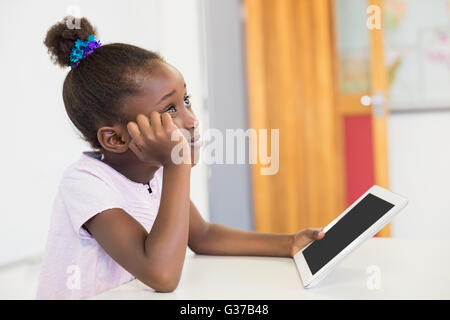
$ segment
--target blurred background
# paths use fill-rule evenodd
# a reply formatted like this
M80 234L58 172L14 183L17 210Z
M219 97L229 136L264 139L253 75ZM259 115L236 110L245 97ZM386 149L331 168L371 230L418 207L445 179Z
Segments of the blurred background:
M76 133L65 112L62 97L62 83L68 71L53 66L42 42L49 27L67 15L85 16L96 26L101 43L125 42L158 52L184 75L202 131L209 129L280 129L279 170L275 175L260 175L263 164L200 164L192 170L191 197L206 220L245 230L291 233L307 227L323 227L375 183L409 198L409 204L377 237L449 239L450 226L450 73L450 0L206 0L52 1L0 0L0 85L3 115L0 120L4 139L1 160L0 298L34 298L40 261L46 241L53 201L63 170L90 148Z

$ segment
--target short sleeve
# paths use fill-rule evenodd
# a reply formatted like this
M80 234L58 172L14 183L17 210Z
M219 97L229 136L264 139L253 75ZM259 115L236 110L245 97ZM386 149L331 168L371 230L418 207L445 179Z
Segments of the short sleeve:
M75 232L81 239L89 239L94 238L81 226L91 218L97 214L108 209L117 208L124 208L124 202L120 194L104 180L97 176L87 171L77 170L62 178L60 185L60 190L61 196Z
M163 167L160 167L157 172L158 183L162 189L163 179Z

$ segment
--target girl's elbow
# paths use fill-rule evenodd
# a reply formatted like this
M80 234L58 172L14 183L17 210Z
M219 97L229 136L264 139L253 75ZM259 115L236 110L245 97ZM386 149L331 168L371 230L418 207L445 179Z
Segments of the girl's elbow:
M166 292L164 293L172 292L178 287L180 276L174 274L174 273L163 271L165 272L160 272L151 275L143 282L148 286L158 292Z
M155 288L154 286L153 290L154 288L157 292L161 292L166 293L172 292L177 288L179 283L179 279L175 277L171 276L166 276L168 277L163 277L160 281L159 285Z
M166 293L170 293L174 291L177 287L177 285L169 285L162 287L159 289L155 289L156 292Z
M189 248L193 253L198 254L202 254L202 253L201 249L197 246L192 244L189 244Z
M199 255L204 254L208 254L208 243L205 241L194 241L190 239L189 243L188 241L188 246L190 250L194 253Z

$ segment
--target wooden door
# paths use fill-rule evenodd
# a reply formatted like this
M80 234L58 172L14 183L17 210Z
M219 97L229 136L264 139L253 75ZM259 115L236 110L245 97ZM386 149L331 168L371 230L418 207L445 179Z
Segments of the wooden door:
M387 128L387 117L386 70L384 65L382 15L382 0L334 0L335 34L335 54L337 73L337 98L338 114L341 119L344 133L343 140L344 151L346 204L349 205L371 186L375 184L388 188ZM382 236L389 236L389 225L377 235Z
M265 176L260 173L263 166L260 162L252 166L252 186L255 230L266 232L294 232L302 228L324 226L341 213L356 196L363 194L372 184L388 187L386 140L386 104L382 101L375 117L372 107L363 107L360 102L363 96L371 97L374 93L385 94L385 86L381 30L370 30L366 27L367 7L372 4L381 6L380 0L368 2L361 0L244 0L246 57L249 113L249 127L255 129L279 129L279 172L275 175ZM357 48L344 46L351 43L358 29ZM355 15L354 8L345 4L350 3L361 9ZM387 236L389 232L387 228L380 234ZM363 28L355 29L353 22Z

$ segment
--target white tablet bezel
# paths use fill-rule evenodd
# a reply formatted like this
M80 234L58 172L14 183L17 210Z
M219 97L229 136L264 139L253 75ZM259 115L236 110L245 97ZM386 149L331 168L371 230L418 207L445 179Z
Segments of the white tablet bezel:
M327 231L332 227L355 206L370 193L394 205L393 207L370 227L353 241L337 255L318 271L313 276L304 257L303 252L312 242L294 255L294 260L296 264L305 288L309 288L317 284L321 280L347 255L361 244L367 239L372 237L388 223L389 223L396 214L407 205L408 200L403 197L376 185L374 185L359 198L342 213L324 228L325 236Z

